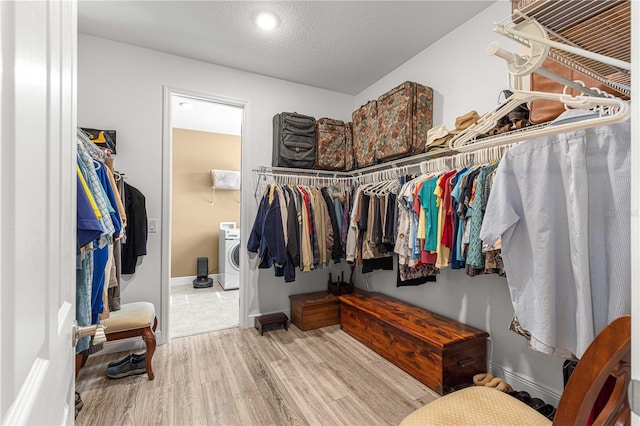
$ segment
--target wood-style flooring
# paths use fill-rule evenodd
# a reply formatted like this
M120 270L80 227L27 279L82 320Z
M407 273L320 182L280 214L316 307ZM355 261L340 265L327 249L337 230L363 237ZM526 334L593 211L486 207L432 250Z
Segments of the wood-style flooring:
M169 344L158 346L153 361L155 380L149 381L146 374L114 380L106 377L107 363L124 357L126 353L91 356L78 377L77 386L85 405L76 420L77 425L372 425L396 425L409 413L439 396L434 392L342 331L337 325L303 333L292 324L288 330L271 330L260 336L255 329L232 329L171 340Z

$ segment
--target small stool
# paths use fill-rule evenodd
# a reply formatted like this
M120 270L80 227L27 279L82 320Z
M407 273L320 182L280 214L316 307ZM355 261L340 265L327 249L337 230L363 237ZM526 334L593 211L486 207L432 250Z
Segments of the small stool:
M264 327L269 325L276 324L282 324L285 330L288 330L288 318L285 313L278 313L268 314L256 317L255 318L255 325L256 329L260 332L261 336L263 335Z
M126 303L121 306L119 311L111 311L108 318L101 322L107 328L103 331L108 341L126 339L133 337L142 336L144 343L147 347L147 354L145 364L149 380L153 380L153 371L151 368L151 360L156 349L156 336L154 333L158 324L158 320L156 317L156 311L152 303L146 302L137 302L133 303ZM89 355L76 355L76 377L89 358Z
M146 347L146 371L150 380L154 379L151 362L156 348L156 338L154 333L157 327L157 320L155 313L154 304L147 302L136 302L132 303L122 304L120 310L110 312L110 317L101 322L106 327L105 332L107 341L111 341L124 339L132 337L142 336Z

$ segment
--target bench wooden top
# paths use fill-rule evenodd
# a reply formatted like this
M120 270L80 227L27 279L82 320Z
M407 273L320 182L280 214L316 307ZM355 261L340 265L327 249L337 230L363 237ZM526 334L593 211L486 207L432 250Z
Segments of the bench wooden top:
M304 305L312 305L330 303L338 303L338 297L332 294L327 291L319 291L315 292L307 293L291 295L289 296L292 301L295 301Z
M442 348L465 341L490 336L487 332L446 317L377 292L362 293L339 296L341 303L352 306L369 314L381 320L392 324L397 328L423 341L429 342L433 346Z

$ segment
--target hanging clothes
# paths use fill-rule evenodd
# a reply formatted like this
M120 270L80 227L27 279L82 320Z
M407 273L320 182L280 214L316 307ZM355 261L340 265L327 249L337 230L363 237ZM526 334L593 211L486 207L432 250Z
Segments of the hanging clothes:
M331 263L339 263L344 256L334 201L329 194L336 194L338 189L320 188L304 186L270 184L263 194L247 245L247 251L258 254L260 260L259 269L274 268L274 276L282 276L286 282L294 282L296 277L295 270L298 266L302 272L306 272ZM340 203L343 210L348 207ZM340 197L345 198L343 193Z
M126 242L123 242L121 251L122 265L121 274L131 274L135 273L138 257L147 255L147 241L148 235L145 196L136 188L124 182L124 203L127 220L127 227Z
M534 349L547 353L581 357L596 335L612 320L630 312L630 124L626 122L541 138L519 145L506 153L498 168L489 199L481 231L481 239L491 244L500 238L505 269L514 310L523 329L531 334L530 344ZM571 110L563 114L556 123L583 117L590 112Z
M77 262L76 285L76 319L79 325L97 324L101 318L108 318L108 283L113 261L113 243L119 239L123 229L123 224L118 207L118 195L101 156L79 139L77 146L77 160L76 171L78 184L77 199ZM102 348L101 344L93 346L87 337L79 341L76 347L77 353L92 353Z

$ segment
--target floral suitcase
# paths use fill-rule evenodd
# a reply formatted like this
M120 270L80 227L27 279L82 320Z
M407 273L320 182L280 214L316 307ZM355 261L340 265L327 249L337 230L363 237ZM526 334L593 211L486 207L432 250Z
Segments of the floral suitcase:
M353 129L352 122L345 123L347 127L346 136L346 148L345 167L345 171L350 171L354 169L355 165L354 151L353 142Z
M375 151L377 163L424 152L427 139L427 132L432 126L433 102L433 92L431 88L414 82L407 81L381 96L377 99L378 113L378 143Z
M375 153L378 141L378 126L377 103L375 100L367 103L352 113L353 137L353 146L355 161L355 168L360 168L372 165L376 162Z
M350 123L346 123L340 120L336 120L328 118L321 118L316 121L317 150L316 151L316 168L324 170L333 170L344 171L353 169L353 158L351 138L351 130Z

